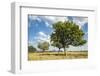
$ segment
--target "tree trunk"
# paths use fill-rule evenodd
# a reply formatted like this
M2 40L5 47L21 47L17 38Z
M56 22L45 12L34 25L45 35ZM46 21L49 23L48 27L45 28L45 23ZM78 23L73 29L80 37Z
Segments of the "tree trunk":
M60 53L60 49L59 47L59 51Z
M60 52L60 47L58 53L59 55Z
M44 52L45 52L44 48L43 51Z
M66 48L64 46L64 54L66 57Z

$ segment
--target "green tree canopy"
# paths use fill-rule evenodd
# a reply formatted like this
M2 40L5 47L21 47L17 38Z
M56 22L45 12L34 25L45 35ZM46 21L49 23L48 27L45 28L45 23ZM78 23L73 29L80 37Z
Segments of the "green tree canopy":
M32 46L28 46L28 52L35 52L36 50L36 48Z
M59 52L62 47L62 44L58 42L54 42L53 41L52 46L60 48L59 49Z
M79 26L73 22L71 21L67 21L63 22L59 21L59 22L53 24L53 27L54 31L51 35L51 40L55 45L56 42L61 44L64 49L64 51L66 55L66 49L64 48L68 48L70 44L71 45L74 46L78 46L82 45L86 43L86 40L83 39L84 33L81 28L80 30L79 27Z
M42 49L44 51L49 49L49 43L47 42L43 42L38 44L38 48Z

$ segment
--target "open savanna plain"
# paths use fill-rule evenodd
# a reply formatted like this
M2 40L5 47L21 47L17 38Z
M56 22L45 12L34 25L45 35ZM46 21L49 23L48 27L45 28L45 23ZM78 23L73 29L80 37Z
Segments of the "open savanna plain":
M46 51L44 52L28 52L28 59L29 61L36 60L52 60L65 59L83 59L88 58L88 51L66 51L66 54L63 53L65 52L52 52L48 51L50 52Z

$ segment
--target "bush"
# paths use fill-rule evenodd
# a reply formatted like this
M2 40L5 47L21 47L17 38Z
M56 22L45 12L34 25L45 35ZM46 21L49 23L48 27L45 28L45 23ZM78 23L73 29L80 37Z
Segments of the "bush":
M32 46L28 46L28 52L35 52L36 50L36 48Z

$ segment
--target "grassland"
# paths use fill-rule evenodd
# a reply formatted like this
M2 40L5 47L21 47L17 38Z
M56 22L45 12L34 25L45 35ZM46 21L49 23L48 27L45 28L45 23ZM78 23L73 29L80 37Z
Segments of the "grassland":
M29 51L28 55L28 59L29 61L34 60L52 60L65 59L77 59L88 58L88 51L67 51L65 56L64 53L65 52L36 52L30 53Z

